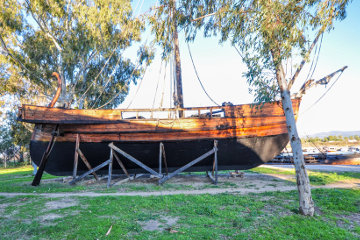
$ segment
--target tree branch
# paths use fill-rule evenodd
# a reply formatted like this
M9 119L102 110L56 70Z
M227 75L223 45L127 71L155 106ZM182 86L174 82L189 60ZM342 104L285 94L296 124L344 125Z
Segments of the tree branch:
M1 46L4 52L20 65L21 67L22 68L30 73L30 70L18 59L12 54L10 52L6 45L6 44L1 35L0 34L0 38Z
M194 22L195 21L197 21L207 17L215 15L217 12L213 12L213 13L208 14L197 18L190 20Z
M43 32L52 40L59 52L62 52L63 49L62 48L56 39L50 32L49 28L46 26L45 22L41 17L40 19L43 23L43 24L37 19L33 11L32 10L30 3L26 0L25 2L26 2L29 12L30 10L31 15L34 20L38 25Z
M321 35L324 31L323 27L318 33L316 37L308 50L305 55L296 71L292 78L289 82L288 85L288 89L291 90L292 85L293 85L301 71L303 67L306 62L306 58L309 56L319 39Z

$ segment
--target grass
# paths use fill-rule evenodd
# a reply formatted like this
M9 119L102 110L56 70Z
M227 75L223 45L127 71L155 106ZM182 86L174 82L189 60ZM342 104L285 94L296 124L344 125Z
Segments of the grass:
M316 189L312 191L317 210L315 217L305 217L298 214L298 195L296 191L282 192L268 192L259 194L239 195L234 194L202 195L187 195L136 197L117 196L48 198L40 196L21 196L9 198L0 196L0 223L0 239L360 239L360 189ZM149 183L145 184L129 183L125 186L117 186L107 190L104 183L87 186L80 185L72 186L61 183L43 183L38 187L33 187L29 185L32 179L32 169L28 167L22 167L17 169L0 169L0 192L70 192L93 191L105 192L128 191L154 191L184 189L195 189L191 184L167 183L161 186ZM320 184L347 179L360 178L359 173L331 173L309 172L311 180ZM266 168L256 168L246 172L256 173L260 172L270 174L274 170ZM232 182L224 182L215 187L237 187ZM276 174L290 175L295 173L290 170L276 171ZM43 174L46 179L54 178L54 176ZM152 224L156 227L152 231L147 226ZM207 188L215 186L210 184L203 187ZM106 235L111 226L110 235ZM275 183L269 182L270 186Z
M0 221L4 223L0 225L0 233L1 239L21 239L25 238L34 239L44 238L49 239L211 239L359 239L359 223L350 220L352 215L360 213L360 190L340 190L318 189L313 191L313 196L320 213L313 217L305 217L297 214L297 192L275 192L242 196L229 194L188 196L184 195L153 197L80 197L72 198L72 206L54 208L54 202L60 202L65 199L49 199L41 197L26 197L0 198L0 204L3 212L0 217ZM151 222L156 222L161 230L148 231L144 229L144 225ZM167 225L165 219L176 219L172 225ZM105 236L111 225L112 229L109 236ZM350 216L349 221L343 221L344 216ZM173 231L166 230L167 227Z
M309 176L310 182L313 185L325 185L338 182L356 179L360 179L360 172L331 172L317 171L313 171L307 170ZM254 173L270 174L291 175L295 175L295 170L293 169L278 169L262 167L257 167L246 171Z
M11 175L9 174L21 175L21 173L30 174L32 173L33 167L30 165L26 165L24 166L12 168L0 168L0 175L7 174Z
M43 181L40 186L34 187L30 185L33 178L31 166L23 166L16 168L0 169L0 192L24 192L33 193L31 192L44 193L71 192L87 191L102 192L115 192L120 191L124 192L139 191L181 190L203 189L210 188L235 188L239 185L229 182L221 182L217 185L210 184L206 184L195 188L190 181L186 184L166 182L165 184L159 186L155 182L146 184L129 182L129 183L118 185L108 189L104 188L105 182L88 185L80 184L73 186L60 182L62 180L49 182ZM314 185L324 185L349 180L360 179L360 173L352 172L326 172L308 171L311 184ZM294 176L296 172L292 169L286 170L282 170L263 167L259 167L244 171L245 173L278 174L288 176ZM44 173L42 180L58 178L60 177ZM197 173L195 176L206 175L203 173ZM229 171L222 171L221 174L225 174ZM295 182L295 179L289 179L288 181Z

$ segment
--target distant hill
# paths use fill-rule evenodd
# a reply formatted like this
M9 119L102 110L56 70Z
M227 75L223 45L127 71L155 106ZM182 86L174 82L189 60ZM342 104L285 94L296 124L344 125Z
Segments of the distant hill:
M360 136L360 130L358 131L336 131L322 132L310 135L310 137L319 137L321 138L329 136L335 136L342 135L343 137L347 137L351 136L358 135Z

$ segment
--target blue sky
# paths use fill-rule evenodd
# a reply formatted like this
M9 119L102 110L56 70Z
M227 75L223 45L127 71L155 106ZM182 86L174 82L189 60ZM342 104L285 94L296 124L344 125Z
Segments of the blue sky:
M335 23L335 28L329 33L324 34L319 60L313 78L318 79L346 65L348 68L337 82L317 104L313 104L329 87L320 86L310 91L303 97L298 120L298 128L301 135L308 135L319 132L338 130L348 131L355 130L360 130L360 111L358 106L360 101L360 1L352 1L347 10L347 17L344 21ZM206 89L213 99L220 103L229 101L235 104L248 103L253 101L253 97L248 91L248 85L242 75L246 69L235 49L226 43L219 45L217 39L199 37L195 42L190 44L191 50L198 73ZM163 107L169 106L170 99L169 90L169 63L166 72L166 79L164 80L165 65L161 63L161 59L157 58L148 70L141 85L131 87L129 95L121 107L126 107L133 100L130 108L137 108L152 107L153 103L158 108L164 91ZM182 65L184 96L185 107L213 105L202 90L195 74L182 33L180 33L180 46ZM300 76L294 90L298 89L305 80L308 71L309 63ZM140 11L141 1L134 13L139 13L148 9L149 2L144 3ZM137 6L137 0L132 5ZM155 96L156 86L158 90Z

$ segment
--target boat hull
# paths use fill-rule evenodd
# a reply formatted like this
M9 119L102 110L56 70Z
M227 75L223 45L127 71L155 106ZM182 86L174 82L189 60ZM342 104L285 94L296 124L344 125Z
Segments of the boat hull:
M288 142L288 133L275 135L259 137L239 138L228 138L218 139L218 170L240 170L249 169L265 163L274 157L285 147ZM163 141L169 171L179 168L212 149L214 145L214 139L202 139L198 140L174 141ZM61 141L55 143L48 160L45 171L51 174L61 176L71 175L73 170L75 146L74 142ZM154 170L158 172L159 142L124 142L118 141L113 143L118 147ZM80 148L93 168L108 159L110 154L109 142L84 142L80 143ZM43 154L48 145L48 141L40 141L32 140L30 146L31 159L39 166ZM208 171L212 169L213 163L213 154L187 170L188 171ZM129 173L137 173L144 172L144 170L130 161L121 156L120 157ZM78 174L88 170L83 162L79 159ZM114 163L113 168L114 172L123 173L120 169L119 163Z
M156 171L159 167L159 148L160 142L164 144L169 171L181 167L209 151L214 147L214 140L218 140L218 166L220 170L237 170L253 168L270 160L281 152L288 142L286 119L280 102L267 102L269 103L192 108L181 109L184 114L184 118L175 118L170 115L179 109L160 109L157 117L153 109L129 110L102 110L90 109L86 110L53 108L25 105L20 108L19 115L19 120L35 124L30 147L31 158L38 166L44 153L54 134L56 140L45 168L46 172L56 175L70 175L73 170L76 143L79 142L81 151L85 156L93 168L108 159L110 155L109 143L113 143L121 149ZM202 171L211 170L213 165L213 154L187 170L190 171ZM129 173L144 172L141 168L127 159L121 158ZM293 107L296 118L301 99L293 99ZM83 172L88 170L84 163L79 159L78 172ZM135 118L124 118L130 112L135 111ZM150 111L148 118L140 117L144 111ZM118 164L114 162L114 171L119 170ZM168 119L159 117L164 114L169 115Z
M352 154L327 154L326 159L324 162L325 164L336 165L360 165L360 153L356 153Z

